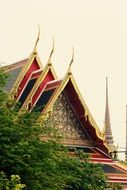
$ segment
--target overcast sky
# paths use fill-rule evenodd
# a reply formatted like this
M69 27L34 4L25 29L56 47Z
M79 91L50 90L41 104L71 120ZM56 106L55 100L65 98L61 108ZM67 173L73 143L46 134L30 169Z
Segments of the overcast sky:
M52 46L52 35L55 39L55 51L52 59L53 65L59 77L63 77L66 73L72 54L71 46L74 46L75 57L72 69L73 74L83 97L100 129L102 129L104 125L105 105L105 78L108 77L109 87L109 100L110 116L113 136L116 144L118 143L120 147L125 147L125 130L126 124L125 111L125 107L127 103L127 53L127 0L10 0L0 0L0 62L7 64L13 63L29 56L33 49L36 40L38 29L38 23L40 26L41 32L38 47L38 53L43 64L45 66Z

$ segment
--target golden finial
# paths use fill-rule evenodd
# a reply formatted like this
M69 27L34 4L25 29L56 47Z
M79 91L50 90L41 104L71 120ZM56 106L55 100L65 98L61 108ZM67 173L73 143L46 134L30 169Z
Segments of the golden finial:
M72 46L72 57L69 65L68 72L69 76L71 73L71 66L74 60L74 48Z
M52 55L54 52L54 37L52 37L53 42L51 51L48 61L48 62L49 67L52 63L51 60Z
M36 40L33 53L36 54L37 52L36 48L40 37L40 27L38 23L38 33L37 40Z

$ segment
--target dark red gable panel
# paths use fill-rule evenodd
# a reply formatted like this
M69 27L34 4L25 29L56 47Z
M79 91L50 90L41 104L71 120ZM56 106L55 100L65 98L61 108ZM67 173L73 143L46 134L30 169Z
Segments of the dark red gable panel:
M18 97L20 95L25 85L29 78L29 77L33 71L35 71L41 68L39 66L36 59L34 59L34 60L30 67L26 73L20 84L18 88Z
M35 71L30 75L29 79L28 79L24 89L22 91L19 97L18 101L19 101L21 106L22 106L28 96L30 92L34 86L34 85L42 72L42 70L40 69L36 71Z
M51 71L49 69L49 72L48 72L43 80L38 88L33 96L32 101L32 106L33 106L37 98L38 98L46 84L50 81L54 80L54 77Z
M78 94L77 94L75 89L71 81L69 79L69 81L66 86L65 89L67 96L69 100L75 109L76 113L79 117L82 115L84 115L84 108L80 100L79 101L79 97Z
M83 126L85 126L85 129L86 131L92 139L95 144L95 146L99 147L102 150L107 153L108 153L108 151L107 147L105 147L103 140L102 140L97 136L96 131L96 130L89 121L89 118L87 117L85 117L85 111L84 107L81 102L79 97L71 81L69 81L66 86L64 90L65 90L67 96L73 108L75 113L79 119Z

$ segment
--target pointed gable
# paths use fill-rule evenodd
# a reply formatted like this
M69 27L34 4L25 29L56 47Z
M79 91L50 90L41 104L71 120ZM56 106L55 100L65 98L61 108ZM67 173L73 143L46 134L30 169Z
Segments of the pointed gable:
M30 76L33 71L36 71L42 68L42 65L38 56L37 53L35 53L33 52L30 57L24 65L15 82L13 87L11 91L12 94L14 94L16 99L19 97L22 92L22 91L28 80Z
M25 101L34 85L39 77L43 71L44 70L40 69L36 71L35 71L32 73L27 81L26 85L25 85L23 90L22 91L22 92L18 98L17 101L18 101L20 105L19 106L21 107Z
M29 95L26 99L21 109L21 110L28 109L30 103L30 109L32 109L35 105L37 101L45 87L47 83L56 79L57 77L53 68L52 65L47 64L44 69L40 76L38 78L36 82L31 90Z
M60 85L53 94L50 98L47 104L43 110L43 112L47 112L52 109L53 110L55 103L63 91L65 93L69 102L69 103L73 110L77 118L80 122L83 128L88 135L93 141L95 146L96 146L105 152L108 153L109 149L108 148L104 143L103 139L101 137L101 133L91 114L82 97L79 91L75 81L72 75L68 74L66 75L64 79Z
M56 73L55 72L53 68L51 58L54 51L54 40L53 38L53 43L50 55L48 61L48 62L44 69L42 73L38 79L35 83L29 95L26 99L23 105L22 106L21 110L25 110L27 109L31 111L31 109L35 106L36 108L36 102L37 104L39 99L40 101L41 96L42 93L44 89L48 82L52 81L56 79L57 79ZM38 104L43 104L43 102L39 101L41 102ZM46 96L45 94L45 99L47 100ZM36 47L36 43L35 46ZM36 48L34 49L36 50Z
M63 91L58 97L54 105L52 113L51 112L50 117L48 120L49 123L53 121L55 124L54 128L58 129L58 134L59 132L62 137L62 141L64 144L73 145L81 145L93 147L94 145L92 139L85 130L85 129L75 113L68 99L67 95L65 91Z
M59 86L61 84L62 80L55 80L51 81L47 82L47 83L44 88L41 92L37 99L36 100L36 101L33 107L31 108L32 112L35 111L37 111L42 112L45 107L49 101L50 99L53 95Z

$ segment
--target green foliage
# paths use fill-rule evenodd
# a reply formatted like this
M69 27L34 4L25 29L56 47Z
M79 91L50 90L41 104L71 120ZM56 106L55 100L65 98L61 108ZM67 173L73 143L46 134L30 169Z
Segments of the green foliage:
M10 179L7 179L6 175L4 174L6 173L0 172L0 190L20 190L24 188L26 186L23 184L21 184L20 179L21 178L17 175L11 175Z
M108 188L108 189L115 190L122 190L123 189L121 185L118 183L109 183Z
M7 183L7 185L11 183L13 186L16 184L15 188L11 188L17 190L23 188L27 190L87 190L101 190L105 189L107 185L105 176L100 165L89 163L88 164L86 156L82 152L78 153L77 158L72 158L68 156L67 149L55 141L47 140L49 141L40 140L40 134L43 134L43 136L47 136L50 132L50 127L46 125L49 122L38 122L38 113L27 113L18 114L15 109L12 109L13 102L9 100L8 96L5 93L2 89L2 85L1 84L0 99L0 164L0 171L3 171L7 176L7 177L2 176L1 185ZM15 178L15 174L21 177L21 182L27 186L18 187L18 184L20 184L19 178ZM1 80L4 85L4 78L3 74L0 74ZM12 178L8 182L10 175ZM80 161L84 159L84 162ZM1 186L1 188L6 189ZM5 96L2 95L5 94Z
M3 74L3 70L4 69L0 68L0 89L2 89L6 83L8 78L8 75L4 73Z
M3 90L4 85L6 84L7 78L8 78L6 74L3 74L3 72L1 68L0 71L0 103L4 103L2 102L6 100L5 97L7 96L5 92ZM0 106L1 106L1 105L0 104Z

